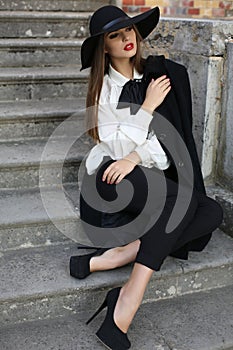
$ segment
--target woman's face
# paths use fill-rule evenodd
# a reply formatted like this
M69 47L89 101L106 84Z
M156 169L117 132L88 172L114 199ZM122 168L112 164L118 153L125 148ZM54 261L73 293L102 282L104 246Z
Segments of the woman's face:
M133 57L136 53L137 51L137 47L136 34L132 26L128 27L126 27L113 32L107 33L105 36L105 53L108 53L112 59L118 59L129 58Z

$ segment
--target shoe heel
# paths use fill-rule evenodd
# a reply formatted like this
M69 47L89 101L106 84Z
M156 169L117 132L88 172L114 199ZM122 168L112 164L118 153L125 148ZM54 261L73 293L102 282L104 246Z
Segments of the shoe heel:
M91 317L87 322L86 320L86 325L90 323L107 305L107 298L105 298L104 302L102 304L99 308Z

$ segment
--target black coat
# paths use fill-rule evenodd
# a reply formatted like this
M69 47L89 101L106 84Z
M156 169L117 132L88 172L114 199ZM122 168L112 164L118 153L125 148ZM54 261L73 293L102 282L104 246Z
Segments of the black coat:
M170 79L172 88L164 101L157 109L159 113L172 123L186 144L193 165L194 183L194 188L200 192L206 194L200 164L192 131L192 104L190 84L188 74L186 68L182 65L168 59L165 59L164 56L149 56L147 59L144 71L144 75L148 83L152 77L156 78L164 74L166 74ZM210 239L212 234L210 233L188 243L178 250L170 255L180 258L188 259L188 250L202 251ZM164 173L169 177L177 181L177 172L173 160L171 159L172 163L168 170ZM156 118L154 118L151 123L151 128L156 130Z
M192 108L191 93L189 79L186 68L182 65L164 58L164 56L149 56L146 63L144 74L145 78L147 81L146 86L153 76L155 78L165 74L170 78L172 88L164 101L156 110L159 113L172 123L173 125L179 133L186 145L192 161L194 173L194 186L199 192L205 193L205 189L199 161L193 136L192 131ZM156 118L153 118L151 124L151 128L156 130Z

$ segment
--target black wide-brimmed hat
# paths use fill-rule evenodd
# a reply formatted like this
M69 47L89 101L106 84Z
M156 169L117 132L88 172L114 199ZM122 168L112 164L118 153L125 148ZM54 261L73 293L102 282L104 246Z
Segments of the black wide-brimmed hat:
M129 17L123 10L118 7L111 5L107 5L102 7L95 11L90 20L89 28L91 36L86 39L83 43L81 49L81 59L82 65L81 70L88 68L91 66L94 53L98 40L97 40L100 35L105 33L115 31L129 26L133 24L136 26L142 38L143 39L147 37L152 31L156 26L159 20L160 12L158 6L134 17Z

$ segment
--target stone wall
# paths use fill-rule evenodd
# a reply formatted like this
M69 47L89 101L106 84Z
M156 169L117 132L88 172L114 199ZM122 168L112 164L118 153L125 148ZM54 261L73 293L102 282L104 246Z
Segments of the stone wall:
M188 70L191 82L193 102L193 118L194 122L193 127L194 135L198 150L198 154L201 161L203 174L207 184L215 182L219 178L224 176L228 177L229 172L233 179L232 164L232 148L233 142L231 136L233 132L232 112L233 106L233 100L232 89L230 92L230 84L232 84L233 78L232 74L233 70L232 60L233 54L231 39L231 33L233 33L233 21L222 21L191 19L168 19L163 18L158 26L149 38L148 43L149 49L146 49L147 53L163 54L167 57L185 65ZM224 134L224 124L227 129L227 135ZM222 98L225 94L225 103L222 103ZM223 169L222 173L219 169Z
M217 178L220 183L225 187L227 187L233 191L233 39L227 43L226 47L227 49L226 53L225 70L225 83L223 87L223 107L222 112L221 135L221 141L220 146L218 150L217 157Z
M145 11L154 6L159 6L163 16L176 16L189 17L212 18L216 18L233 17L233 1L227 0L177 0L122 0L122 5L127 12L140 12Z

